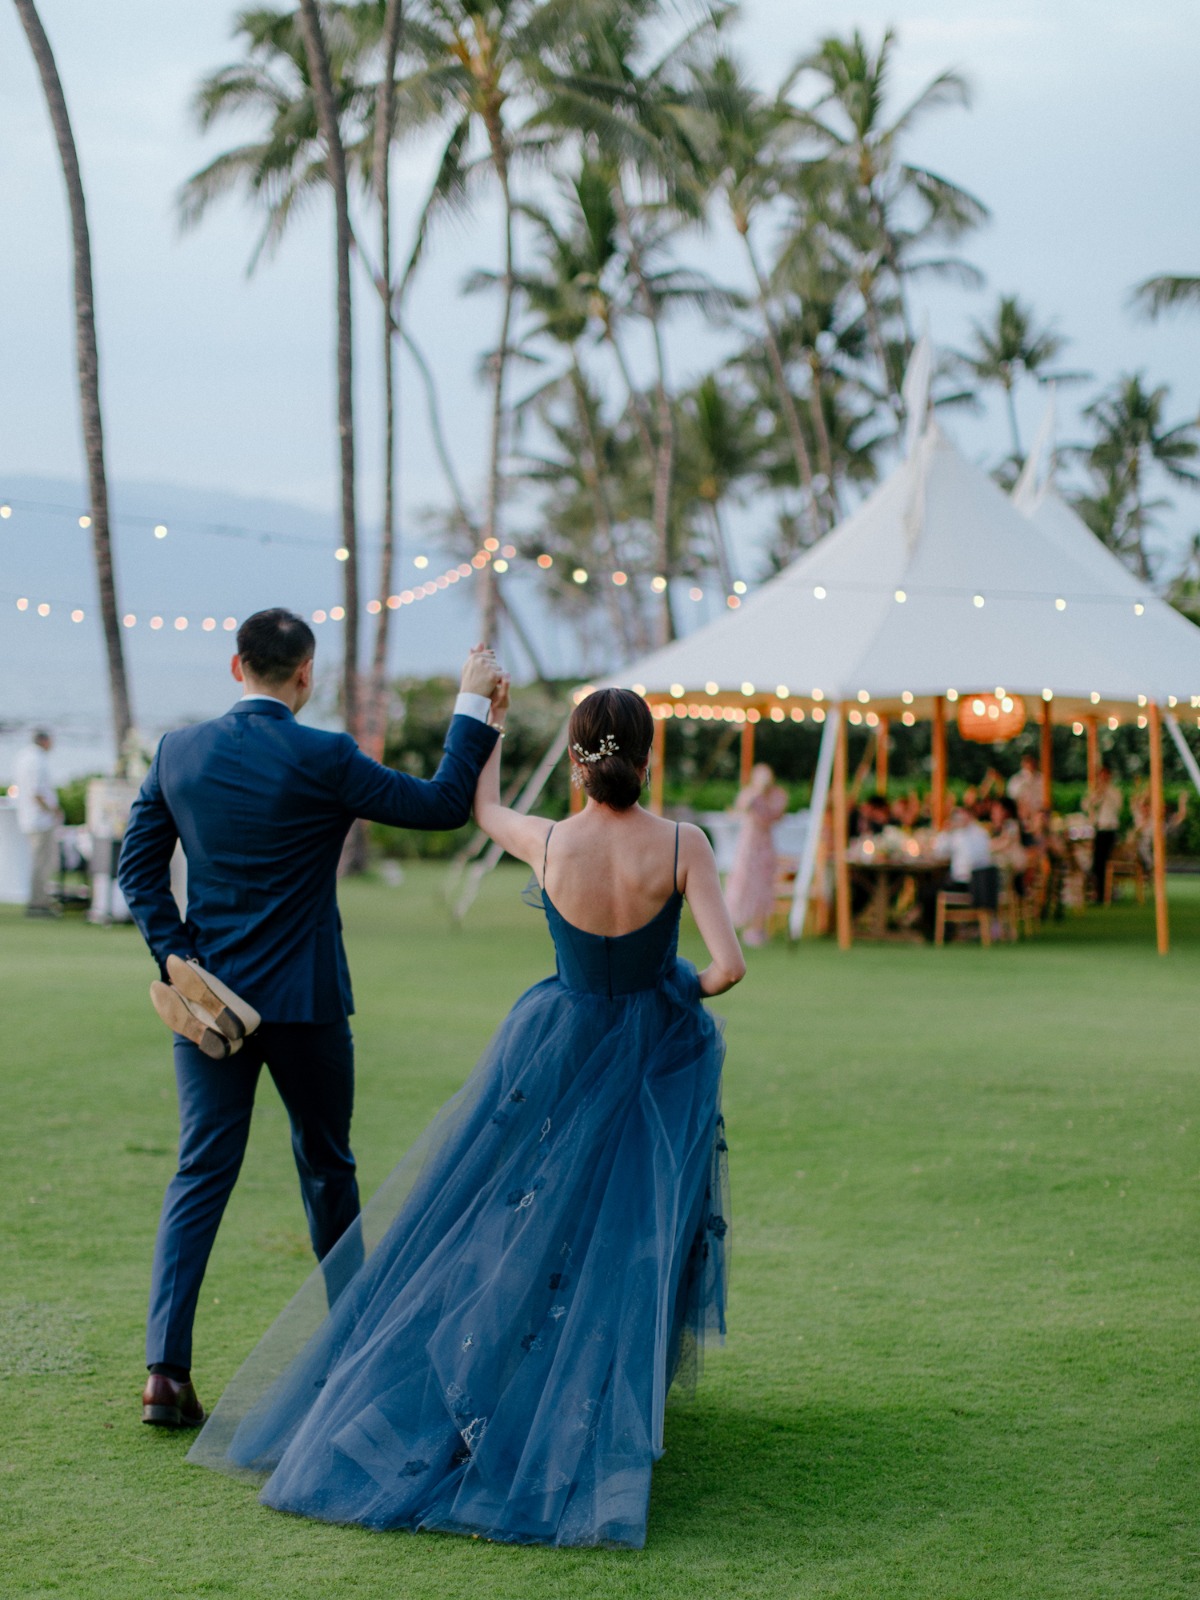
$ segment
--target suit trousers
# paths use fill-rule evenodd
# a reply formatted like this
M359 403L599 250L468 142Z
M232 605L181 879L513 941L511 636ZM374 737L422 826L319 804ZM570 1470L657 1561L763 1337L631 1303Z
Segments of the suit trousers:
M192 1328L202 1282L218 1228L241 1166L249 1134L256 1088L263 1065L269 1070L289 1116L293 1148L311 1240L320 1261L359 1215L359 1196L349 1138L354 1082L353 1039L348 1021L329 1024L264 1023L235 1056L216 1062L176 1035L174 1053L180 1116L179 1166L166 1191L154 1252L146 1345L146 1364L165 1363L184 1368L191 1367Z
M50 887L58 866L58 837L56 828L52 827L26 834L31 857L30 887L27 905L30 910L46 910L52 906Z

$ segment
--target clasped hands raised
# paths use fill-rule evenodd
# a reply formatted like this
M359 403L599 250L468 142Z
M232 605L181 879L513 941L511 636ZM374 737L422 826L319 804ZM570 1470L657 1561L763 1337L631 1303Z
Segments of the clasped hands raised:
M511 677L499 664L492 649L481 642L472 648L464 665L460 686L462 692L480 695L490 700L492 708L490 720L492 726L502 729L508 708Z

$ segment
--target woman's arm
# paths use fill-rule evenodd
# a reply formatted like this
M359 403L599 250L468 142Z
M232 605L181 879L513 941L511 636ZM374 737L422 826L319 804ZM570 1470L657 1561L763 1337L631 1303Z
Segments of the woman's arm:
M680 886L690 906L699 931L711 957L710 964L699 973L701 992L707 996L714 996L731 988L745 976L746 964L721 889L714 855L706 835L695 825L684 823L681 827Z
M502 739L499 739L480 775L474 798L473 814L477 825L508 853L536 867L540 866L551 824L544 818L521 814L501 803L500 774ZM493 695L491 725L503 733L509 703L509 679L505 677Z

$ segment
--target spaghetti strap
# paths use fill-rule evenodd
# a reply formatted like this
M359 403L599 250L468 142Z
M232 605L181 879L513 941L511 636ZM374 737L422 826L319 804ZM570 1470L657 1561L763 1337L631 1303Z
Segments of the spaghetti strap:
M675 848L673 872L673 892L678 893L678 869L679 847L679 834L680 824L676 821L675 830Z
M555 823L552 822L546 836L543 861L542 886L543 890L545 889L549 842Z

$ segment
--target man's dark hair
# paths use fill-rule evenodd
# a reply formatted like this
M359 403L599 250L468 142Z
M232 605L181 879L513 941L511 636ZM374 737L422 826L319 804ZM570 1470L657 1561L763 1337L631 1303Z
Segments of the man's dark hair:
M244 668L258 681L272 685L280 685L290 679L300 665L315 656L315 637L309 625L299 616L283 608L272 608L253 614L242 623L237 634L238 653Z

